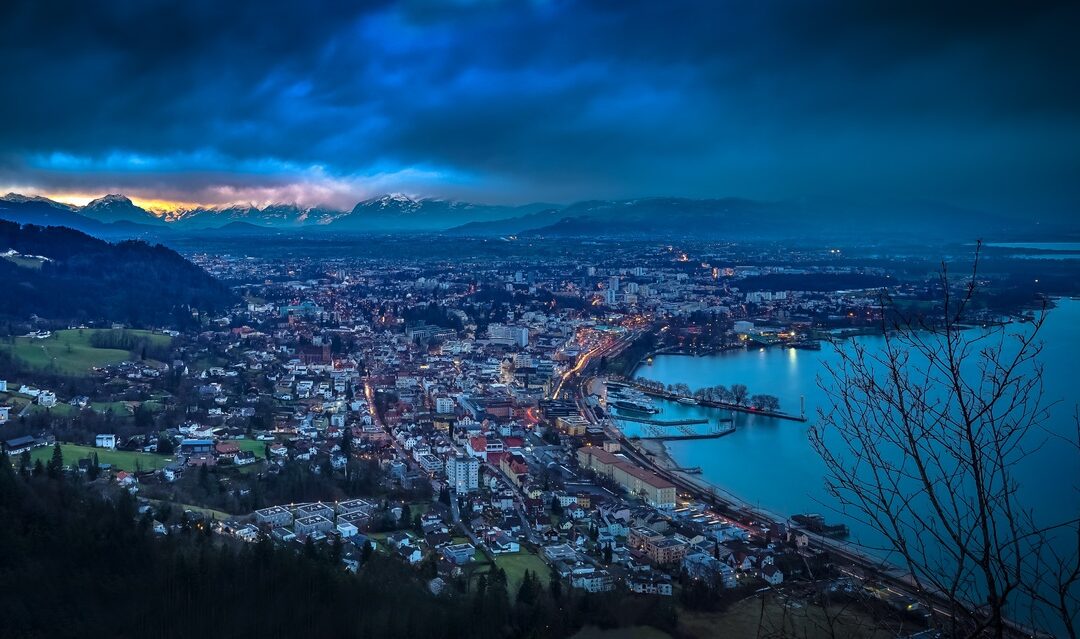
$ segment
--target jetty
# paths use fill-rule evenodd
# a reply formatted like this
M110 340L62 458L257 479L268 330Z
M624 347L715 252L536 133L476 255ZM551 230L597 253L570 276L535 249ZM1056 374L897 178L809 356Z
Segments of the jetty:
M614 418L625 421L636 423L646 424L655 426L670 427L685 426L711 423L709 419L703 418L696 418L673 420L664 420L628 415L624 413L613 414ZM731 421L730 417L719 421Z
M637 436L631 437L631 439L662 441L698 440L709 439L716 439L735 432L735 428L733 425L726 428L718 429L702 433L696 433L683 431L679 434L668 434L656 432L651 432ZM686 471L693 475L694 473L690 471Z

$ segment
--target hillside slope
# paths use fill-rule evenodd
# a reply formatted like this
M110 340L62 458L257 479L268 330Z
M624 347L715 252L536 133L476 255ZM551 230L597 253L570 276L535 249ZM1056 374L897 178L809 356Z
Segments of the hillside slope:
M27 266L28 260L0 259L0 273L9 297L0 311L0 316L23 320L33 315L50 319L80 321L100 320L122 322L136 326L173 324L190 322L192 309L205 312L225 309L234 299L229 289L198 267L168 248L139 241L125 241L112 244L69 228L25 225L0 220L0 253L12 252L21 256L37 256L32 268Z

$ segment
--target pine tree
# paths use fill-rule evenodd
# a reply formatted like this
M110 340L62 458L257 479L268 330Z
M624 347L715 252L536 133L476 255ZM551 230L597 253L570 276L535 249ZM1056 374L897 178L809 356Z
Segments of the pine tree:
M520 604L531 604L535 602L539 592L539 582L538 578L532 571L526 570L520 587L517 594L517 602Z
M209 469L205 463L199 466L198 477L198 483L200 488L204 491L209 492L210 487L209 478Z
M556 602L561 601L562 597L562 585L560 577L556 571L552 570L549 580L549 589L552 597Z
M333 565L336 566L340 565L343 555L343 544L340 536L336 536L331 546L330 558Z
M55 443L53 449L52 455L49 462L47 471L50 478L55 479L61 478L63 466L63 453L59 443Z
M6 451L0 449L0 504L7 504L13 499L17 492L18 488L14 471L8 455Z

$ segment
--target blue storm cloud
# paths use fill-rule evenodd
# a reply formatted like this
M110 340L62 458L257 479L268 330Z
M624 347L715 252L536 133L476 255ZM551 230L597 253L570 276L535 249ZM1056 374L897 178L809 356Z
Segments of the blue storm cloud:
M930 198L1021 216L1035 207L1051 215L1070 215L1080 201L1080 78L1072 66L1080 47L1071 32L1080 14L1075 3L807 2L568 2L293 2L225 3L205 0L68 2L16 0L0 7L0 66L6 91L0 103L0 183L52 191L134 190L157 198L204 202L288 198L346 206L359 197L385 190L503 202L659 195L688 196Z

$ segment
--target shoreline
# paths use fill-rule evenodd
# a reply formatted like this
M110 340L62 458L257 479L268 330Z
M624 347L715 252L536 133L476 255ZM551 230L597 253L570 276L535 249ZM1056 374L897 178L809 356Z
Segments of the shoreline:
M692 486L700 492L714 495L738 509L751 511L765 515L777 521L787 522L791 518L760 506L752 504L727 490L703 478L703 475L691 475L677 470L680 466L671 454L666 443L661 440L649 440L641 439L630 441L638 453L646 457L668 472L678 475L680 480Z
M708 501L701 496L709 496L733 509L747 514L769 519L773 522L783 522L806 533L814 543L825 549L854 561L882 576L906 581L905 572L902 567L859 543L857 539L847 538L838 539L811 532L792 522L791 517L750 503L727 490L697 476L686 474L673 469L679 468L677 461L670 454L665 443L659 440L628 440L623 439L633 447L635 453L665 472L678 478L678 481L692 488L691 495L695 500Z

